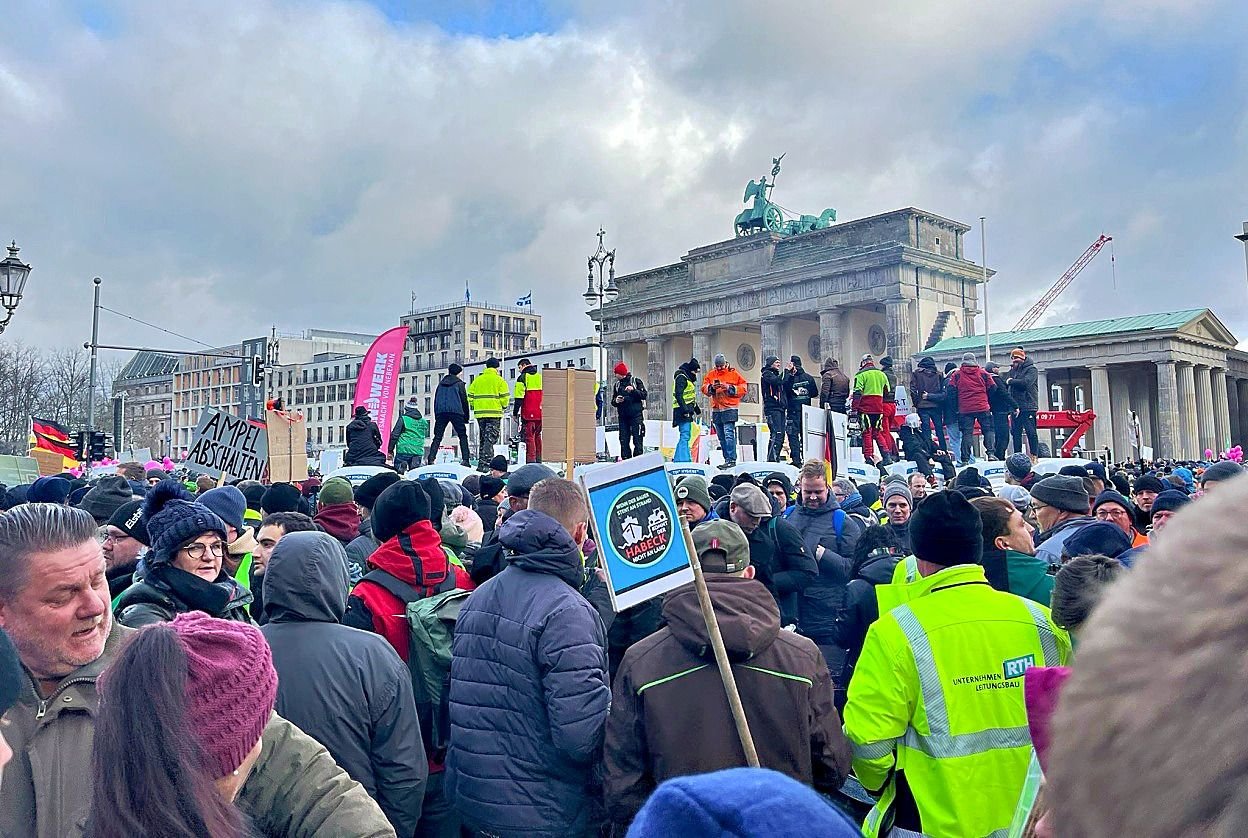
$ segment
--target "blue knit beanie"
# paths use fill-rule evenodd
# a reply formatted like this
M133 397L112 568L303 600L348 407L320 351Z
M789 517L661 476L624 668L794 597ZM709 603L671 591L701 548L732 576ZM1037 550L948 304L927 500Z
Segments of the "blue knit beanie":
M177 480L165 479L151 489L145 498L143 515L149 536L150 548L146 561L150 565L159 565L171 563L179 548L187 542L205 533L212 532L218 534L224 542L227 538L224 523L211 509L194 501L193 497Z
M36 479L29 489L27 495L27 502L34 503L40 502L58 504L64 504L73 489L73 485L68 479L58 476L47 476Z
M210 490L198 496L197 502L211 510L226 524L233 527L241 534L244 528L244 517L247 507L247 501L242 491L233 486L222 486Z
M729 838L764 835L774 838L805 838L810 835L825 838L847 838L861 834L859 828L845 815L811 789L787 776L768 769L735 768L704 774L673 778L661 784L638 813L627 834L628 838L666 838L675 834L685 838Z

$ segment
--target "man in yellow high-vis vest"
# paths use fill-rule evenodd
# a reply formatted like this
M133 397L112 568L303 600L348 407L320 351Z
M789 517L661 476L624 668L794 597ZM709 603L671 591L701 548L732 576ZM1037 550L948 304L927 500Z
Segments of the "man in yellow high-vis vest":
M910 519L910 535L920 578L907 585L906 598L871 625L851 683L844 715L846 733L854 747L854 770L861 784L879 799L864 825L864 835L916 834L947 837L1006 835L1023 785L1032 749L1023 694L1023 674L1028 667L1066 664L1070 651L1069 637L1052 623L1048 608L990 587L981 565L982 535L979 513L957 492L941 492L927 498Z

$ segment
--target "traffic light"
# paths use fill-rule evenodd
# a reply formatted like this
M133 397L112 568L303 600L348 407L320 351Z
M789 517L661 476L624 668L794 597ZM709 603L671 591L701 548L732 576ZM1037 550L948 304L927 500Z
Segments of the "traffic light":
M261 388L264 384L265 374L265 363L263 357L259 355L252 355L252 386Z
M86 462L90 453L89 448L90 439L87 431L78 431L75 435L75 458L80 462Z
M107 435L101 431L90 431L90 460L95 461L102 460L105 456L107 441Z

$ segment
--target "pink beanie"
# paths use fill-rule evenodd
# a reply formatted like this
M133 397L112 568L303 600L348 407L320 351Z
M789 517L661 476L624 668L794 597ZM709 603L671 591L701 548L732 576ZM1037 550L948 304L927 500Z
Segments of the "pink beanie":
M479 543L484 539L484 525L478 513L468 507L460 505L453 509L450 516L452 521L462 527L466 532L468 541Z
M1029 667L1024 674L1024 697L1028 718L1028 723L1034 748L1042 769L1047 770L1048 749L1051 741L1050 724L1058 703L1061 690L1072 672L1071 668L1062 666L1056 667Z
M247 623L212 618L201 612L181 613L169 624L177 634L187 658L186 698L189 724L198 737L216 778L225 777L236 769L259 740L275 706L277 687L277 674L273 666L270 648L260 630Z

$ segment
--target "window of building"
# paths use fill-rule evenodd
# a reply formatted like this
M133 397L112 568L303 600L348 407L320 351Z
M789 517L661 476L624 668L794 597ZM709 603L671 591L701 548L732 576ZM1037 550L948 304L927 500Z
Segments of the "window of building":
M338 429L338 443L344 443L345 426L340 425Z
M427 395L431 390L431 375L424 375L424 391Z
M398 394L402 397L405 393L405 387L406 379L400 378L398 384Z
M450 314L442 314L441 317L441 329L445 330L450 328Z
M324 407L317 407L317 421L324 421Z
M492 334L487 333L484 337L483 344L486 349L493 349L495 346L495 340Z
M425 397L425 414L428 415L431 411L431 401L429 397Z
M319 446L323 444L323 429L319 427L316 430L316 442Z
M308 370L304 368L301 372L301 382L305 384L309 383L308 382Z
M410 372L410 366L411 356L404 354L402 361L402 372Z
M529 341L529 349L538 349L538 342L536 338L531 338Z
M473 362L479 360L479 351L475 349L470 351L470 357Z
M453 342L457 344L462 343L462 331L457 329L453 335Z
M463 312L457 311L454 315L454 325L458 326L462 325Z
M346 404L340 404L338 408L338 420L344 420L346 416Z
M529 319L528 323L530 332L535 332L537 329L537 321L534 319Z
M355 396L356 390L356 384L353 382L349 384L348 397L349 399L353 400Z
M479 343L479 331L471 331L470 334L469 341L471 344L475 344Z
M434 368L435 362L435 356L432 352L427 355L427 364L425 368L430 370Z
M495 316L491 314L487 314L483 316L483 328L486 330L495 330Z
M474 311L470 313L470 325L479 325L479 313Z

